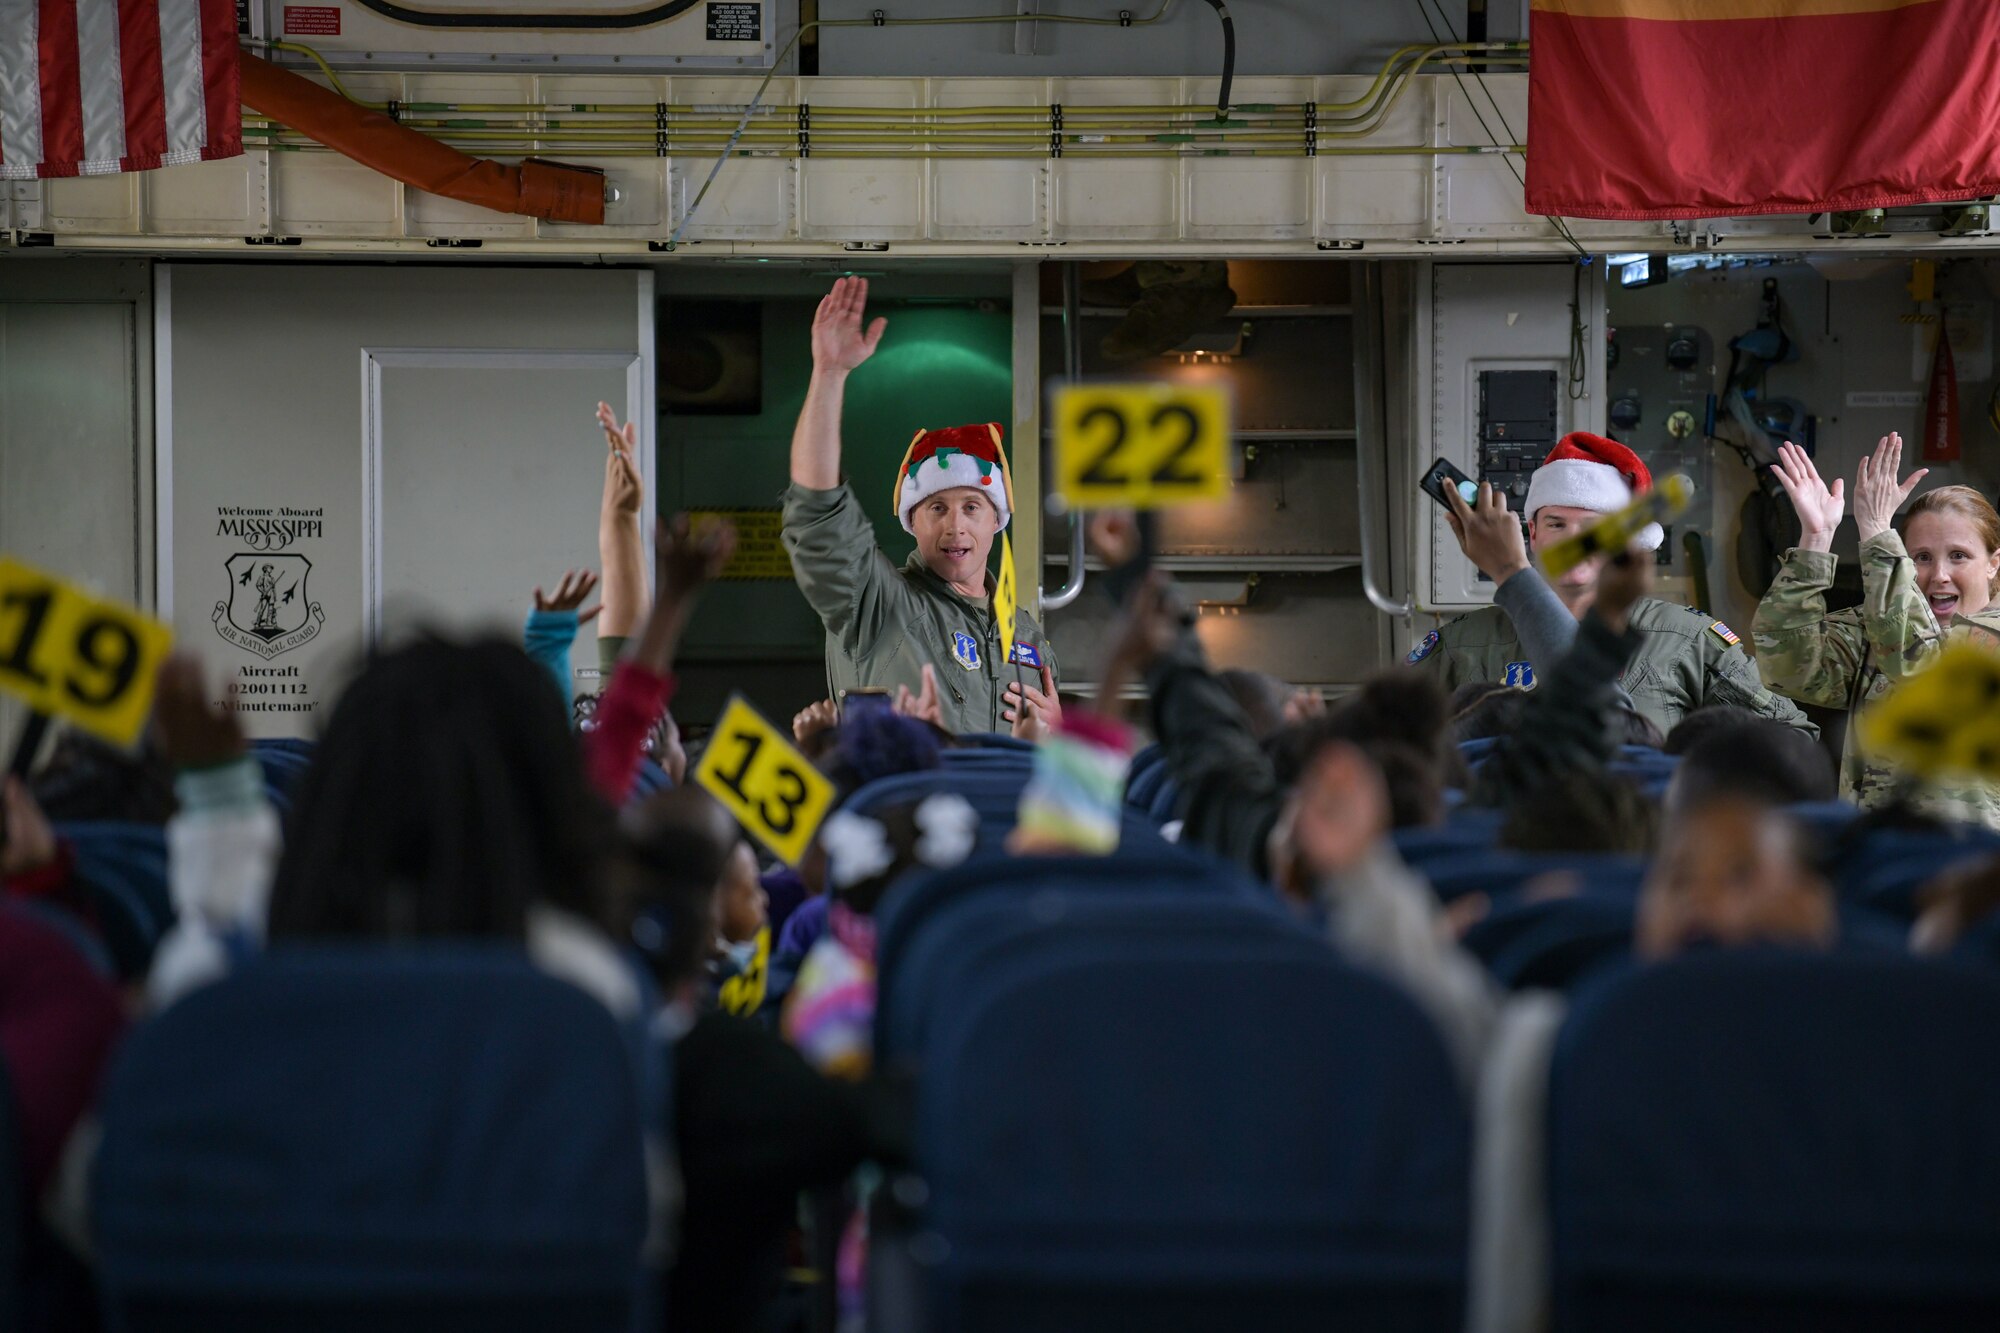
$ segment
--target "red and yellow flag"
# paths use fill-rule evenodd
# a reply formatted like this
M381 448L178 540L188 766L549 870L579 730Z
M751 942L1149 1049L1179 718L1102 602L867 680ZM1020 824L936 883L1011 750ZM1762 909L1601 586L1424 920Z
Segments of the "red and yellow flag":
M1635 220L1839 211L1974 198L2000 192L2000 0L1532 0L1526 203L1530 213Z

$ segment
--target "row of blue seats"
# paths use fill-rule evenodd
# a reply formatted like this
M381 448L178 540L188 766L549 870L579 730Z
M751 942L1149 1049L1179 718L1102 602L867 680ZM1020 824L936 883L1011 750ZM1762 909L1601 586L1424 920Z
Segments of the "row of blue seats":
M872 1275L878 1326L946 1329L1279 1327L1453 1328L1467 1299L1473 1115L1437 1033L1400 988L1344 962L1259 887L1203 858L1157 844L1108 859L985 859L903 885L878 920L877 1063L914 1095L918 1176L882 1192ZM93 1181L104 1294L116 1326L134 1328L357 1327L626 1328L643 1306L640 1102L629 1046L596 1003L501 949L286 948L189 997L135 1034L106 1085L104 1146ZM2000 1179L1999 975L1899 957L1708 956L1601 978L1577 994L1548 1078L1546 1205L1560 1328L1620 1328L1838 1326L1843 1310L1868 1310L1879 1327L1990 1327L2000 1308Z
M1155 823L1163 824L1179 815L1180 792L1160 747L1154 743L1135 754L1128 776L1126 804L1147 813ZM1634 782L1642 793L1656 800L1663 797L1680 760L1645 746L1623 746L1608 770ZM1460 744L1459 751L1474 774L1491 758L1499 740L1483 739Z
M877 1327L947 1329L1065 1329L1323 1326L1346 1314L1357 1326L1442 1328L1455 1324L1465 1262L1469 1124L1450 1063L1424 1017L1393 985L1340 964L1323 940L1299 926L1264 893L1207 863L1166 850L1138 858L971 864L908 886L889 901L879 921L878 1063L912 1087L919 1188L891 1187L872 1233L871 1298Z
M1914 914L1916 891L1950 864L2000 854L2000 834L1977 826L1942 829L1859 828L1859 810L1844 802L1792 807L1790 812L1828 856L1833 883L1845 902L1906 920ZM1393 837L1404 860L1425 875L1445 902L1475 892L1496 896L1515 892L1539 877L1564 871L1576 875L1588 887L1614 893L1635 891L1645 871L1644 858L1610 854L1530 854L1496 848L1500 813L1484 809L1459 810L1443 827L1398 830Z
M101 1097L102 1141L90 1185L99 1286L108 1328L142 1333L387 1330L391 1333L473 1327L504 1333L632 1333L655 1303L640 1260L649 1222L640 1092L631 1043L595 998L532 967L520 950L494 946L286 946L191 994L133 1032L113 1066Z
M1351 966L1243 882L1171 851L1132 859L967 865L914 883L890 899L880 919L877 1059L913 1095L917 1175L880 1193L870 1282L877 1327L934 1329L1293 1328L1458 1328L1468 1296L1474 1118L1438 1036L1396 987ZM1537 1149L1546 1166L1538 1214L1499 1221L1549 1230L1549 1288L1559 1329L1990 1328L2000 1316L2000 1125L1999 974L1894 956L1717 953L1602 977L1577 996L1557 1039Z
M1584 854L1528 854L1495 849L1499 815L1492 810L1462 809L1444 827L1398 831L1395 839L1405 860L1426 875L1444 902L1479 893L1493 900L1493 909L1467 941L1505 984L1573 979L1584 965L1621 952L1646 864L1638 857ZM172 916L163 832L149 826L98 823L65 825L61 831L77 847L79 873L93 895L118 973L139 976ZM1855 840L1834 865L1849 931L1857 939L1891 940L1914 915L1916 890L1955 861L2000 853L2000 836L1983 830L1935 831L1882 829ZM943 789L966 796L980 818L981 846L999 847L1015 823L1019 795L1032 763L1032 754L1012 747L948 751L943 770L894 776L869 785L852 799L853 809L865 813ZM1162 845L1152 815L1127 806L1120 835L1126 853L1141 853ZM1857 815L1851 805L1800 807L1801 821L1833 838ZM1575 895L1566 907L1529 900L1524 891L1553 875L1570 877ZM290 750L282 762L303 761L304 748Z

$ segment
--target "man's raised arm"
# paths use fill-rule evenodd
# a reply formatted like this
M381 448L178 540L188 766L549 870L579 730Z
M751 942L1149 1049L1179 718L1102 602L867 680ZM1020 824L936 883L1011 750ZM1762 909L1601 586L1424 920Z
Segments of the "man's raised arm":
M846 376L873 354L886 328L886 318L878 317L864 328L863 321L868 286L866 278L842 278L819 305L812 327L813 368L806 397L794 431L790 461L790 479L795 486L816 491L832 490L841 483L841 450L840 425Z

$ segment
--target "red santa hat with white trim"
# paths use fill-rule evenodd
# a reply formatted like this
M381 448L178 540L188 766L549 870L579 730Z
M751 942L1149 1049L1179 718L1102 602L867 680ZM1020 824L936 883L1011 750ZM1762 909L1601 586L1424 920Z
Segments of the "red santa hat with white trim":
M1002 447L1002 432L998 422L917 432L898 471L894 489L895 510L904 529L914 532L909 515L920 502L941 491L960 487L971 488L988 497L997 511L1001 530L1009 524L1013 502L1011 481Z
M1531 523L1540 508L1552 506L1582 509L1607 514L1621 509L1654 484L1649 470L1634 452L1618 442L1587 432L1573 432L1563 437L1531 476L1524 509ZM1657 550L1664 540L1663 528L1652 522L1639 532L1634 543L1647 551Z

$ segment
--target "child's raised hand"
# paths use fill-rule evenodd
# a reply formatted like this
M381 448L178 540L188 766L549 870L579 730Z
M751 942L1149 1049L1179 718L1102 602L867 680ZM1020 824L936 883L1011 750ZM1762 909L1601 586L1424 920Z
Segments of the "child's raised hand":
M623 515L637 515L642 508L643 494L636 463L637 435L636 422L627 422L621 428L610 405L601 401L597 406L596 420L603 430L609 447L602 504L607 512Z
M541 587L536 587L533 594L535 609L542 612L575 612L598 585L599 579L595 572L587 570L567 570L554 593L545 595ZM578 613L578 624L587 623L598 615L602 608L598 606Z
M735 551L737 538L734 526L725 519L695 526L685 513L661 524L656 533L656 554L659 595L680 594L693 591L720 576Z

